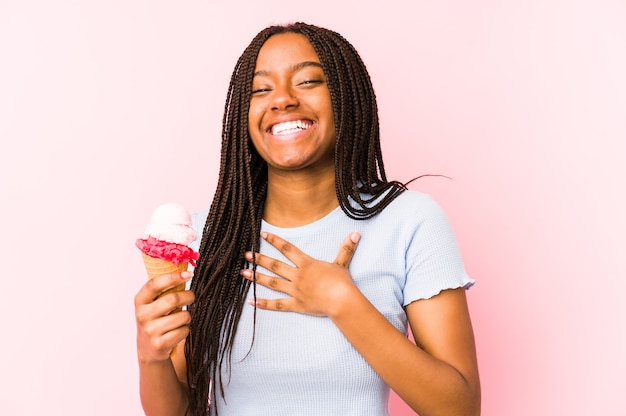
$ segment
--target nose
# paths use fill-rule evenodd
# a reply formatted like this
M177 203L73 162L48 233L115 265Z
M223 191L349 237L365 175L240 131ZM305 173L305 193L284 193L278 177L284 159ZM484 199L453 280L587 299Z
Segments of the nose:
M299 101L294 89L291 85L277 85L274 90L272 96L272 101L271 106L272 110L280 111L296 107L299 105Z

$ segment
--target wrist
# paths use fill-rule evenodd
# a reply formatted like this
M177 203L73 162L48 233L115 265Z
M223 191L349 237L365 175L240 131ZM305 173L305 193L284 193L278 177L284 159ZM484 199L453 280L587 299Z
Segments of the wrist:
M349 284L339 285L333 291L332 300L328 309L327 315L331 320L336 321L346 317L358 309L358 305L364 302L369 302L354 283Z

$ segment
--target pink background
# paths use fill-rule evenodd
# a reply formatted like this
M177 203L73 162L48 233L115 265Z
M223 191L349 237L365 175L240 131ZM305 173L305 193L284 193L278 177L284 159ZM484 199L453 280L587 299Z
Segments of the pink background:
M0 216L2 271L0 366L0 415L140 415L134 341L133 296L146 277L134 244L156 204L176 200L194 211L209 204L216 180L221 119L227 83L236 58L258 30L270 23L303 20L339 30L358 48L369 67L379 99L384 147L389 176L403 181L424 173L444 173L454 180L427 178L411 186L432 194L450 215L469 272L479 282L468 294L476 334L483 389L483 415L624 415L626 404L625 266L626 92L626 4L620 0L437 1L396 1L238 2L126 0L0 1ZM392 405L393 416L412 414L395 398Z

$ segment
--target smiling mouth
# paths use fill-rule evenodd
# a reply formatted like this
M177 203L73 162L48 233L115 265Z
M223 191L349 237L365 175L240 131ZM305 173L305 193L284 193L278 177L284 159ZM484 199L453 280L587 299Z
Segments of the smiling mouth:
M268 131L273 135L284 135L291 134L309 129L313 124L313 122L306 120L295 120L286 122L278 123L272 126Z

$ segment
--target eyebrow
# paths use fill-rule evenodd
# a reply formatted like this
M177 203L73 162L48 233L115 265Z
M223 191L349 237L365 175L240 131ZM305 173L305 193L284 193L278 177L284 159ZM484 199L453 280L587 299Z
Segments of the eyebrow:
M304 68L311 67L316 67L322 69L322 65L318 62L310 61L303 61L292 66L291 70L295 72L296 72ZM270 72L265 70L262 70L254 72L253 77L260 76L269 76Z

